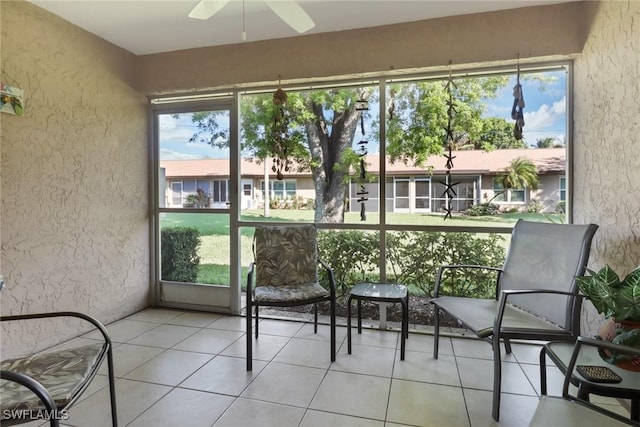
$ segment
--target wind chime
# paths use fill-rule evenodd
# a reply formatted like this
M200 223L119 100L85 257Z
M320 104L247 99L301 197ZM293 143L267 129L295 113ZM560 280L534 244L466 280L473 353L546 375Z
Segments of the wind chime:
M514 127L513 134L516 140L523 140L523 128L525 124L523 115L523 111L525 104L522 87L520 83L520 75L519 56L518 54L517 73L517 80L513 90L513 94L514 98L511 115L512 119L516 121Z
M439 182L445 186L445 189L441 196L446 197L446 204L444 209L445 213L444 220L451 217L453 208L452 207L453 198L457 196L454 187L460 183L458 182L452 182L451 171L453 167L453 160L455 157L452 153L454 140L453 121L456 112L453 97L453 88L457 88L452 78L451 65L450 61L449 73L449 77L445 87L448 95L447 104L448 105L446 134L445 141L447 152L445 155L446 161L446 170L445 181L441 181Z
M367 181L366 161L366 157L368 153L367 148L368 142L365 138L364 111L369 111L368 101L365 97L364 91L362 91L359 98L356 102L355 109L360 112L360 126L362 138L358 143L359 147L360 168L359 183L359 191L355 194L359 197L356 201L360 203L360 217L361 221L366 221L366 203L368 200L368 192L365 185Z
M274 116L273 133L273 146L272 150L273 160L272 171L275 172L278 180L283 180L283 171L288 172L290 164L288 157L288 133L285 107L287 100L287 94L280 86L280 79L278 88L273 95L273 102L276 108Z

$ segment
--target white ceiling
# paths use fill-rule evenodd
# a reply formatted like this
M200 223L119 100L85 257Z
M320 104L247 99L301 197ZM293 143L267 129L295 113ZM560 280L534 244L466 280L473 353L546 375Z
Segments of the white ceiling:
M209 46L242 43L243 15L243 0L233 0L210 19L203 21L191 19L187 15L199 0L28 0L32 3L110 42L138 55ZM333 0L297 0L317 25L305 34L330 32L450 16L564 2L572 0ZM244 0L244 24L247 42L297 36L298 34L274 14L262 0Z

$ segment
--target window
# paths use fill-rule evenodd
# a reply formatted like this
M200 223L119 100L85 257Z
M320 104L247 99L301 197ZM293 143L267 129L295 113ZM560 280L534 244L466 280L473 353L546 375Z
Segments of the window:
M278 180L274 181L269 181L270 199L283 199L292 198L296 196L297 184L295 180ZM264 181L261 181L261 189L264 199Z
M272 121L263 119L273 106L273 89L232 90L239 117L230 124L224 123L220 129L229 131L231 149L218 153L219 149L205 144L191 144L184 138L176 151L170 131L177 120L174 114L165 114L161 149L159 185L168 205L176 198L181 206L188 194L202 185L196 178L208 178L211 201L209 212L190 209L189 215L214 215L213 211L225 207L233 220L224 224L240 229L229 229L225 245L231 240L241 251L237 265L230 266L234 279L245 275L238 273L240 266L246 269L253 258L251 235L253 227L262 222L298 223L322 223L321 233L356 231L371 239L363 248L373 261L367 266L347 266L378 280L401 280L412 284L429 283L408 265L398 267L398 250L415 245L418 258L424 255L415 243L416 234L459 232L475 226L479 234L492 233L497 227L508 242L509 235L504 230L514 223L512 216L494 215L482 205L489 203L501 204L502 211L523 211L534 196L547 210L539 213L540 222L568 219L561 207L570 197L570 183L566 179L567 147L533 148L536 139L566 133L566 108L557 108L557 114L535 127L531 121L524 130L524 140L514 140L510 108L513 102L512 90L517 76L513 66L502 71L462 70L453 77L455 85L450 85L441 73L410 74L358 82L326 82L313 88L285 87L288 94L318 104L314 110L288 111L290 121L286 130L278 130L287 141L288 162L278 158L280 147L265 144ZM522 73L544 73L547 78L541 80L534 76L521 80L528 100L535 99L543 86L548 96L541 97L539 106L527 105L527 112L546 111L553 105L564 107L570 95L570 66L536 66ZM532 181L524 180L520 188L504 189L499 180L508 169L516 170L514 161L520 158L530 160L538 169L539 185L535 193L531 191ZM454 95L461 121L454 121L452 130L456 149L451 170L443 151L443 130L447 124L447 87L456 87ZM325 149L322 139L309 134L302 122L312 116L313 122L336 139L344 139L344 153L324 152L318 163L311 154ZM335 102L347 98L356 103L362 92L368 95L369 109L357 114L340 115ZM198 174L182 159L195 148L204 149L199 164L208 166ZM195 132L191 114L181 118L189 136ZM359 125L354 132L342 136L346 118ZM161 209L166 226L174 224L172 216L185 215ZM215 147L225 145L221 136ZM232 199L242 203L225 205ZM169 159L170 153L181 154Z
M503 202L507 200L506 195L506 193L502 184L497 178L493 178L493 190L494 196L493 201L496 202Z
M493 182L494 202L513 203L524 203L526 190L525 188L513 188L505 190L499 178L493 178Z
M177 182L173 182L171 183L172 193L172 200L171 202L172 206L182 206L182 183L183 182L179 181Z
M414 200L416 210L430 210L430 187L431 181L428 179L420 178L416 178L415 181L415 202Z
M224 203L228 202L228 180L213 180L213 193L212 198L213 202Z
M394 178L394 205L395 209L409 209L409 178Z

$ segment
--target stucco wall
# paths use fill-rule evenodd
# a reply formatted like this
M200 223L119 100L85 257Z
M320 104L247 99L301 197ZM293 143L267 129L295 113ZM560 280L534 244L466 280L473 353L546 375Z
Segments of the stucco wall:
M575 62L574 129L574 216L576 222L591 222L599 224L600 228L595 237L591 258L591 268L598 268L608 263L623 275L640 264L640 145L640 44L640 1L612 1L589 4L593 17L583 52ZM583 313L583 328L585 332L593 332L601 320L588 303Z
M0 294L2 315L59 310L75 310L92 314L106 323L122 317L147 305L149 289L148 158L146 100L135 89L135 57L72 25L27 3L1 1L1 81L23 88L25 95L25 115L20 117L1 114L1 272L5 278L5 287ZM62 328L61 324L48 322L36 328L14 327L8 330L3 323L2 358L34 348L48 346Z
M583 7L579 2L479 14L458 16L371 28L302 36L292 38L186 50L140 56L141 89L148 93L200 90L256 82L277 82L279 75L283 80L332 77L344 75L361 76L363 72L383 72L421 67L447 67L450 61L454 64L472 64L515 59L519 54L522 59L575 54L581 51L585 35L581 26Z

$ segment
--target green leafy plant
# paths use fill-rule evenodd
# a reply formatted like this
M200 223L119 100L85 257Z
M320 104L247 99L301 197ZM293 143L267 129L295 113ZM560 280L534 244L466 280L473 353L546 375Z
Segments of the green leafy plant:
M608 317L614 318L616 322L625 321L640 321L640 267L637 267L621 280L617 273L608 265L606 265L597 272L588 269L589 275L576 278L581 292L591 301L598 312Z
M187 282L196 282L200 263L200 258L197 252L202 240L196 227L169 227L161 230L161 279L166 281Z
M404 231L387 234L387 257L388 263L387 280L404 284L410 286L412 292L426 296L432 294L436 274L440 265L465 263L497 267L502 265L505 255L503 244L504 238L498 235L478 236L470 237L468 233L413 232ZM319 233L319 255L330 264L334 272L339 296L345 297L357 282L379 280L379 234L375 232L365 232L357 230L339 230ZM460 295L490 298L495 294L495 274L481 269L474 269L456 277L446 276L442 286L447 295Z
M480 216L495 215L499 213L499 206L495 204L489 203L481 203L483 204L478 204L470 206L465 212L468 216Z

